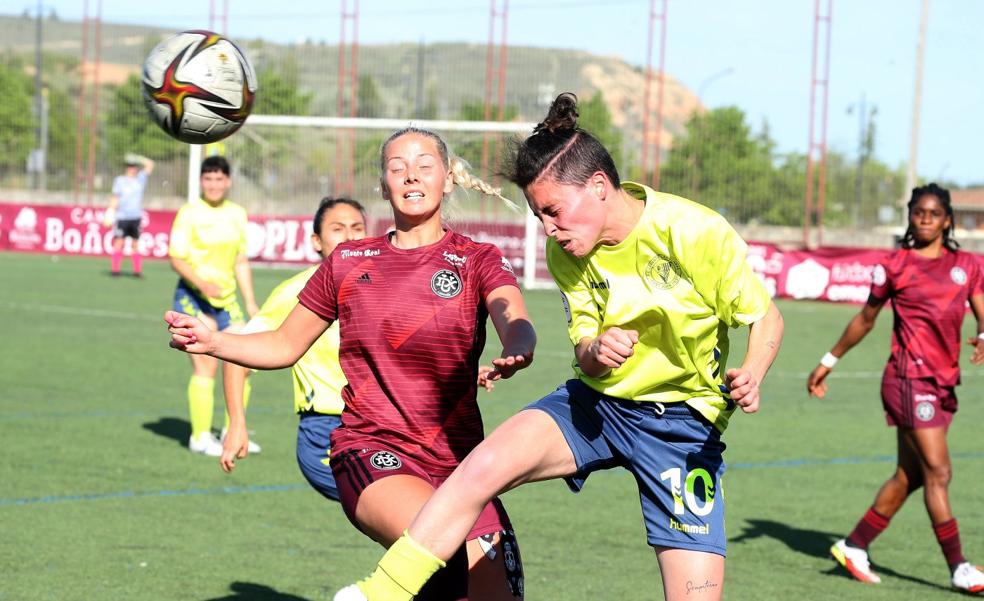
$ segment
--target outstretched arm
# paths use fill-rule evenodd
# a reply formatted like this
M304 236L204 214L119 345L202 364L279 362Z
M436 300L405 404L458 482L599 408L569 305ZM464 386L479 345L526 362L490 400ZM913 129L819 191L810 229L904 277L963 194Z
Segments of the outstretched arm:
M235 334L213 331L196 318L172 311L166 312L164 317L171 335L170 347L194 354L206 354L247 367L258 369L278 369L292 365L303 355L330 324L305 306L298 303L277 330L248 334Z
M488 381L509 378L517 371L529 366L532 362L536 341L536 334L528 315L524 300L518 287L507 285L494 289L486 299L486 306L503 347L500 357L492 360L493 368L485 377Z
M835 362L863 339L873 328L877 317L885 301L869 297L868 302L860 312L852 318L839 339L829 353ZM820 398L824 397L828 388L825 379L834 366L825 361L815 367L808 377L807 390L810 395Z
M725 383L729 389L731 398L746 414L758 411L760 396L760 386L777 355L781 344L784 328L783 318L775 304L770 301L768 310L762 319L750 325L746 354L741 367L727 370L725 377Z

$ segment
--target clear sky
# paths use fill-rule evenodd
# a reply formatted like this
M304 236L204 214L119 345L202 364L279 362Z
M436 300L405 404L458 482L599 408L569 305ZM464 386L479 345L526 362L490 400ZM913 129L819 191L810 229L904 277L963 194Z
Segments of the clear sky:
M756 129L766 119L780 150L806 150L814 0L668 0L666 71L699 94L708 107L736 105L745 110ZM877 157L893 166L908 160L914 90L916 53L921 0L833 0L828 139L829 146L854 158L857 152L859 130L858 111L848 112L864 96L869 108L877 105ZM984 49L979 32L984 24L984 0L930 0L918 166L921 178L942 178L962 184L984 183ZM618 57L645 66L649 0L513 0L509 3L508 42L517 45L575 48ZM487 41L490 0L360 0L360 43ZM340 0L214 0L218 10L228 2L230 36L289 42L307 38L338 42ZM208 26L210 0L173 0L158 3L102 0L104 21L173 26L175 30ZM43 3L65 19L80 19L84 0L48 0ZM17 14L37 3L23 0L0 0L0 13ZM91 12L99 0L88 0Z

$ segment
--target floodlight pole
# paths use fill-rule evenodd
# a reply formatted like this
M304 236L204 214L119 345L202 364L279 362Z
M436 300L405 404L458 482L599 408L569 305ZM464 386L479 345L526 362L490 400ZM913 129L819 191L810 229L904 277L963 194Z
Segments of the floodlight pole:
M810 233L811 223L815 216L817 223L817 246L822 246L822 234L826 179L827 155L827 128L832 4L833 0L815 0L809 124L809 140L807 152L807 170L804 202L803 245L808 248L812 246ZM817 104L819 104L820 120L819 133L815 127ZM822 68L817 64L823 43ZM818 175L814 166L815 160L820 163ZM821 10L821 1L826 5L825 15ZM818 99L818 90L821 86L823 90ZM816 198L814 203L814 187L816 187ZM825 30L824 35L820 31L822 26Z
M901 201L902 205L905 206L910 192L915 186L917 177L918 148L924 63L929 4L928 0L923 0L922 5L917 49L914 97L913 101L912 122L910 136L910 149L906 175L906 182Z

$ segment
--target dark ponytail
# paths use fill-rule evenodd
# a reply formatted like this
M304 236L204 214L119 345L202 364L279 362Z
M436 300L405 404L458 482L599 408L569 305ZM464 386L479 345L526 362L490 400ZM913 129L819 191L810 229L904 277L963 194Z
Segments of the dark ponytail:
M561 184L572 185L583 185L596 171L603 171L615 187L620 186L620 178L610 154L596 138L578 126L577 97L572 93L566 92L561 94L552 102L547 115L535 128L532 135L515 145L512 152L513 156L505 176L512 182L523 189L540 179L546 178Z
M915 244L915 234L912 227L911 218L913 209L921 198L926 195L932 195L938 198L951 222L950 226L943 231L943 246L952 251L956 251L959 247L959 243L951 237L954 226L954 213L952 207L950 194L948 190L932 182L924 186L914 188L910 199L907 205L908 210L909 224L900 243L902 248L912 248Z

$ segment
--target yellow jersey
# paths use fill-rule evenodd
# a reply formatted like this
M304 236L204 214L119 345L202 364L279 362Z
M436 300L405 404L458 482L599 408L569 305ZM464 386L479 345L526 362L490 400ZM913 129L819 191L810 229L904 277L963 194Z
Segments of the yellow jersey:
M209 303L218 308L224 308L237 302L236 293L235 265L237 256L247 252L247 214L244 208L225 199L217 206L213 206L200 198L181 206L172 225L169 243L169 256L182 259L202 278L219 286L222 293L217 297L206 297Z
M623 191L646 203L641 218L626 238L614 246L600 245L582 259L567 254L550 238L547 242L547 264L562 293L571 342L576 346L583 338L595 338L613 326L640 332L633 354L623 365L598 378L585 375L574 362L575 376L598 392L621 399L664 403L687 402L723 432L734 407L722 383L729 351L728 328L749 325L764 317L772 299L746 261L747 245L721 215L702 205L631 182L622 183Z
M314 343L292 368L295 411L299 413L310 411L325 414L340 415L344 405L340 394L347 382L339 363L339 324L336 320ZM243 332L250 333L276 330L297 304L297 296L318 267L313 266L283 282L273 290L259 311L248 323Z

